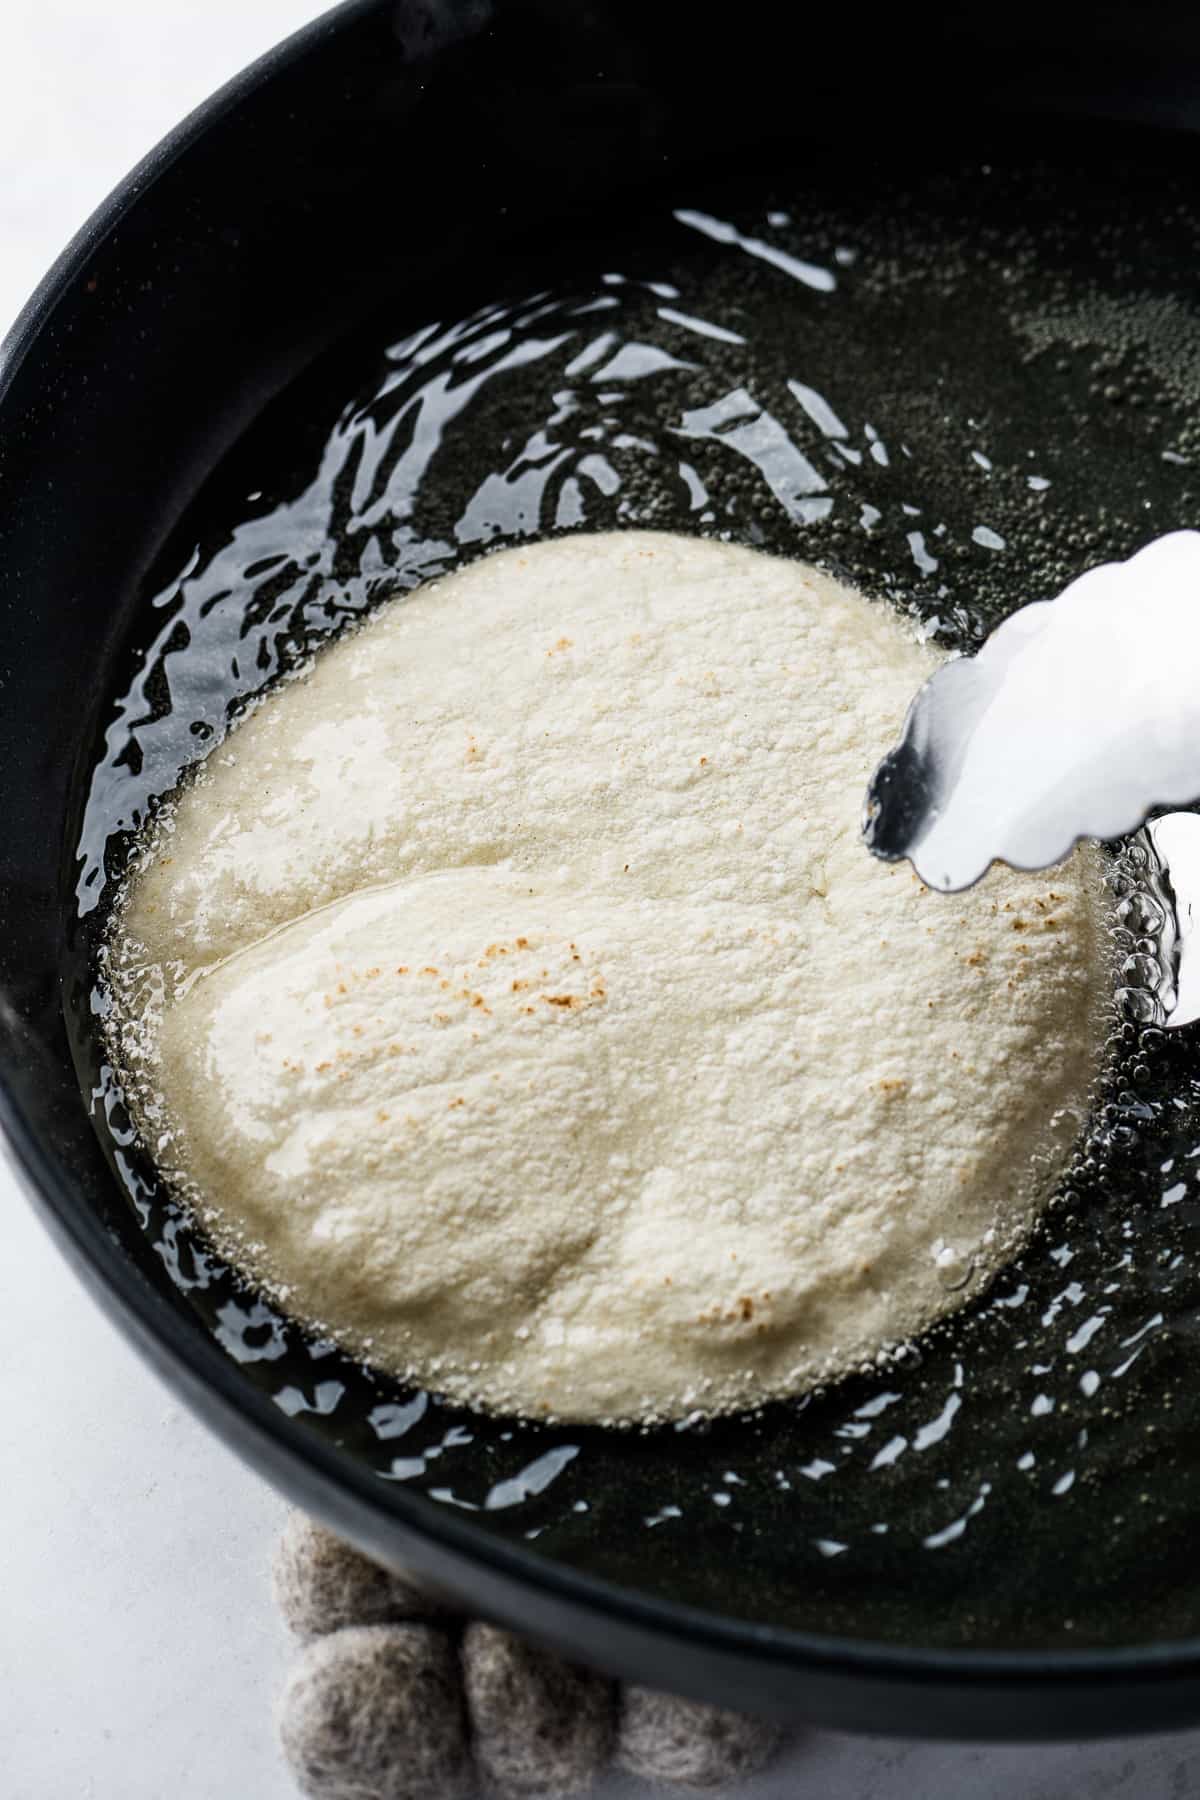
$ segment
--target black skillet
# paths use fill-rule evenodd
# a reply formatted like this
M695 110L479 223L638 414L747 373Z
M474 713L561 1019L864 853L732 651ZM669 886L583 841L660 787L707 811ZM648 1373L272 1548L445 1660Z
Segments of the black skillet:
M793 32L773 4L714 14L605 0L355 0L308 28L245 74L172 135L89 223L29 303L0 357L0 1113L28 1187L73 1262L147 1358L236 1449L291 1496L379 1556L414 1563L488 1613L600 1665L707 1699L833 1726L929 1735L1072 1736L1164 1728L1200 1720L1200 1580L1192 1524L1200 1501L1200 1415L1192 1401L1200 1217L1186 1198L1164 1215L1156 1171L1196 1143L1190 1041L1124 1042L1151 1101L1112 1101L1105 1150L988 1303L885 1378L858 1379L755 1418L638 1437L478 1421L319 1351L208 1259L130 1141L87 1012L92 942L75 898L88 783L116 697L160 626L152 596L183 560L189 519L215 515L260 461L290 478L282 444L303 459L305 419L328 407L337 385L318 362L296 402L275 398L336 341L460 293L464 313L490 290L535 287L549 244L587 244L592 219L663 203L738 163L823 180L849 140L916 164L983 139L1020 144L1011 118L1121 120L1158 129L1129 157L1168 170L1185 207L1196 162L1184 132L1200 121L1200 31L1171 8L1102 13L1079 42L1055 8L806 17ZM1109 135L1091 152L1093 212L1106 181L1119 185L1135 139ZM1085 1356L1087 1302L1110 1336Z

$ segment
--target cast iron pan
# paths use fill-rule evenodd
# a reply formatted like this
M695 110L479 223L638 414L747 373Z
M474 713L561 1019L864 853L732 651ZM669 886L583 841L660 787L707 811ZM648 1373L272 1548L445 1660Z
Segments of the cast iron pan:
M96 215L32 299L0 360L0 794L2 1118L33 1196L72 1260L145 1355L222 1435L287 1493L377 1555L419 1565L478 1609L613 1670L710 1700L838 1727L933 1735L1072 1736L1177 1726L1200 1718L1200 1587L1192 1528L1200 1493L1196 1364L1200 1204L1191 1197L1200 1061L1191 1039L1114 1026L1115 1069L1056 1207L1019 1265L904 1363L748 1418L636 1436L482 1420L390 1383L295 1329L215 1259L160 1187L133 1137L94 1030L92 957L125 830L277 668L385 594L522 532L628 523L717 532L840 567L958 644L1080 564L1197 517L1191 482L1195 148L1200 38L1174 14L1103 15L1082 50L1051 7L970 24L931 13L871 26L808 18L794 43L770 5L745 4L720 22L610 1L568 8L542 0L355 0L270 55L183 125ZM890 448L822 477L833 504L796 509L701 404L751 381L763 416L788 372L812 369ZM529 450L528 421L553 406L591 309L626 343L657 343L685 364L575 408L554 477ZM774 230L845 276L836 314L803 289L746 284L726 244L664 225L679 207L729 219L756 192ZM430 462L397 512L396 457L363 476L368 447L467 368L486 376L452 456ZM1101 242L1108 289L1092 324L1008 354L1012 315L988 305L988 271L1008 242L1022 297L1051 312ZM674 338L653 281L725 311L725 337ZM498 332L508 345L556 342L506 377L488 362ZM942 564L961 545L974 611L957 613ZM908 270L908 284L851 277L855 257ZM433 365L416 356L414 333L436 321L448 336ZM957 251L978 223L992 262ZM920 557L895 521L924 519Z

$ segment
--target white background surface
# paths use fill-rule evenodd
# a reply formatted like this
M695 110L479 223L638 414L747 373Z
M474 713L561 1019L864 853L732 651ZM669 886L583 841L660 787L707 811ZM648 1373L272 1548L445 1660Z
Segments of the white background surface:
M193 1421L140 1365L67 1272L0 1161L0 1800L288 1800L295 1792L277 1758L269 1713L290 1654L272 1610L265 1572L284 1504ZM134 161L188 109L270 43L323 9L296 0L0 0L0 331L72 232ZM755 1795L784 1800L1066 1800L1182 1800L1200 1793L1200 1733L1137 1743L1027 1749L908 1746L811 1734Z

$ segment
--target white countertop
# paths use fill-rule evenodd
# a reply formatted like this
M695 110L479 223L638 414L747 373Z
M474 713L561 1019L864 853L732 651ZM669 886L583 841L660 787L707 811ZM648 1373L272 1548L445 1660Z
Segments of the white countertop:
M0 1800L291 1800L295 1793L274 1747L270 1708L290 1655L270 1602L266 1569L284 1504L186 1413L126 1347L70 1274L0 1162ZM301 0L211 0L189 7L170 0L5 0L0 61L0 331L75 228L137 158L194 104L272 42L324 9ZM1011 1800L1068 1800L1101 1794L1115 1800L1178 1800L1200 1791L1200 1731L1166 1738L1083 1747L992 1748L906 1745L812 1734L799 1744L784 1768L748 1790L763 1800ZM57 1321L52 1338L41 1333L48 1311Z

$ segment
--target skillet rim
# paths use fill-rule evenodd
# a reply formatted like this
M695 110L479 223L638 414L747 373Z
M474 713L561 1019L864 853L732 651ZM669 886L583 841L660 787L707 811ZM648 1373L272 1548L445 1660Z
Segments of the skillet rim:
M1115 1735L1180 1726L1200 1719L1200 1637L1151 1644L1075 1650L920 1649L746 1622L616 1585L477 1530L469 1519L424 1497L375 1480L351 1458L299 1426L253 1386L207 1333L185 1323L113 1242L98 1216L78 1204L0 1066L0 1155L7 1149L28 1193L59 1247L139 1353L260 1473L382 1557L399 1537L433 1554L434 1571L467 1590L472 1574L487 1580L481 1608L570 1649L567 1627L583 1626L586 1651L606 1659L589 1625L615 1636L614 1660L627 1670L632 1660L652 1679L666 1651L673 1686L713 1699L715 1681L694 1671L741 1666L747 1676L777 1671L773 1692L748 1689L734 1702L848 1729L916 1735L1054 1738ZM95 254L162 176L239 106L360 19L389 10L393 0L344 0L258 58L191 112L147 154L89 217L46 273L0 343L0 427L6 393ZM939 1693L956 1716L910 1718L907 1702ZM1146 1705L1113 1709L1105 1701L1119 1687L1128 1703L1131 1684ZM518 1602L521 1595L540 1599L544 1616L530 1623ZM815 1683L812 1712L802 1698L805 1677ZM1015 1702L1020 1730L1005 1725ZM847 1683L840 1700L826 1683Z

